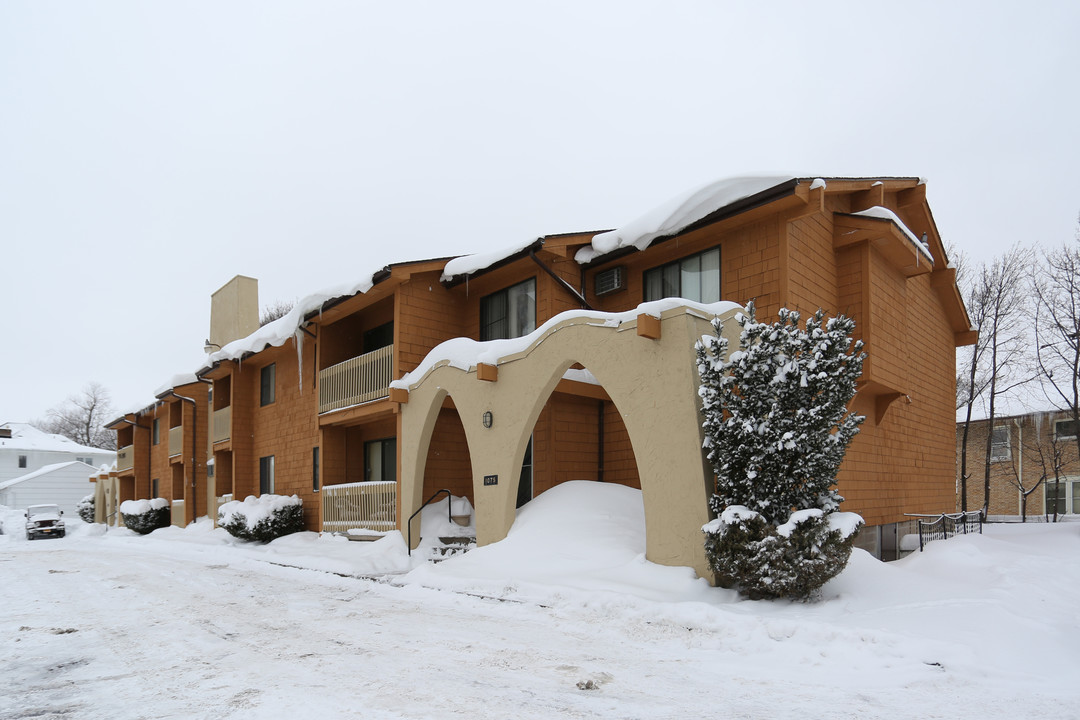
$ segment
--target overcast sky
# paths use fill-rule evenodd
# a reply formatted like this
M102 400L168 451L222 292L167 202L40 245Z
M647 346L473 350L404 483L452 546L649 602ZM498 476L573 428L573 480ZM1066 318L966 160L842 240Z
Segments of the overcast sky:
M150 401L157 386L202 364L211 293L237 273L259 278L261 304L298 298L392 261L487 251L545 234L619 226L684 190L723 177L751 172L822 176L894 175L927 177L929 200L944 240L980 260L1017 243L1057 244L1075 236L1080 208L1080 2L739 3L606 3L324 2L66 2L3 0L0 11L0 422L35 419L94 379L110 389L117 410Z

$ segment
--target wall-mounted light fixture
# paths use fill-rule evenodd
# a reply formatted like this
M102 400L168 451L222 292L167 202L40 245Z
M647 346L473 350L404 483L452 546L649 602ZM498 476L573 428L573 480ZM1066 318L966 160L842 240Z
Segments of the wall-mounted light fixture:
M482 417L482 421L484 428L490 429L493 424L493 415L491 411L485 411Z

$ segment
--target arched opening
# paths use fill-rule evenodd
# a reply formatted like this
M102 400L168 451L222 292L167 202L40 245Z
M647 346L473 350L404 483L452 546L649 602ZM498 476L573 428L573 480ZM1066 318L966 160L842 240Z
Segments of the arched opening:
M523 466L518 506L552 488L566 482L580 480L619 484L636 489L641 488L637 462L621 412L596 376L582 363L569 363L561 372L553 389L547 397L532 429L531 458L527 449ZM527 471L531 471L531 489L526 484Z
M470 503L474 502L471 458L464 426L452 399L447 396L439 410L428 446L423 474L423 496L425 500L444 488L457 497L467 497Z

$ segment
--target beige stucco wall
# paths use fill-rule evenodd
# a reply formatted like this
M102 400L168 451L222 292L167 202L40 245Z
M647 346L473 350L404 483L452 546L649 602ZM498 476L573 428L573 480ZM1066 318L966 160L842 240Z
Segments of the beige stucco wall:
M700 449L703 441L694 343L704 334L711 333L710 317L691 307L676 307L661 313L661 338L650 339L637 335L637 319L609 327L582 315L555 323L524 352L499 359L497 382L479 381L474 367L467 372L442 362L410 386L408 403L401 405L401 485L403 518L420 507L428 447L440 408L448 394L453 400L464 427L471 456L478 545L503 540L514 520L519 471L535 421L566 370L577 362L585 366L599 381L623 417L637 460L645 508L647 559L660 564L692 567L700 576L713 580L704 555L701 526L709 520L707 501L712 489L712 473ZM726 321L725 332L736 347L738 326ZM493 412L493 426L485 430L481 420L485 411ZM498 476L497 485L484 485L484 476ZM737 311L731 310L721 317L726 320Z

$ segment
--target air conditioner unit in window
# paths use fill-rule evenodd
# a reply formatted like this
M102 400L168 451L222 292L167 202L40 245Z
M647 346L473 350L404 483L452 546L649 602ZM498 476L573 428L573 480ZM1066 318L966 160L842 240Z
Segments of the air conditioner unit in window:
M626 288L625 287L625 267L619 266L600 271L596 274L594 280L594 295L600 296Z

